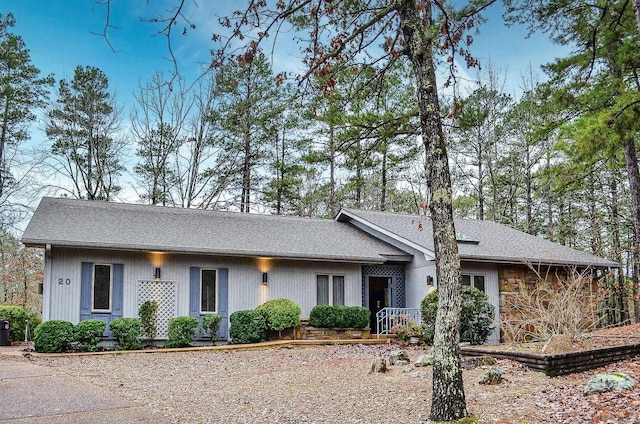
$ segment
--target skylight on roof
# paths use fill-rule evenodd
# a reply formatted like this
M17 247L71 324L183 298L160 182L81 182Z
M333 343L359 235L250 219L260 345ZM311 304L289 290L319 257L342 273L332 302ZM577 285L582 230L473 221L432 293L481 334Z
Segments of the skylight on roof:
M478 244L481 242L478 240L473 238L466 235L462 233L457 233L456 235L456 239L458 243L473 244Z

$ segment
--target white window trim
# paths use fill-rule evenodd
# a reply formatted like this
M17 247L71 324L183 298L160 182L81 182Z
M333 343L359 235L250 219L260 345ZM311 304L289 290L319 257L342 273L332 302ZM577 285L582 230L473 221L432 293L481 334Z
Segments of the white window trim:
M218 297L219 289L219 269L214 269L204 268L200 270L199 296L199 313L202 315L210 315L217 314L219 310L219 295ZM215 306L214 304L215 310L213 311L204 311L200 308L202 308L202 297L203 289L202 291L203 279L202 275L204 271L215 271Z
M333 285L334 287L333 281L334 277L343 277L343 291L344 305L348 304L347 303L346 294L347 280L345 274L338 274L324 273L318 272L320 273L316 273L316 278L315 282L316 288L316 305L318 305L317 290L318 276L328 276L328 297L329 301L328 305L333 307ZM337 306L342 306L341 304Z
M113 304L113 268L112 264L94 263L92 269L91 294L91 311L97 313L111 313ZM95 272L96 266L109 266L109 309L98 309L94 308L95 296Z

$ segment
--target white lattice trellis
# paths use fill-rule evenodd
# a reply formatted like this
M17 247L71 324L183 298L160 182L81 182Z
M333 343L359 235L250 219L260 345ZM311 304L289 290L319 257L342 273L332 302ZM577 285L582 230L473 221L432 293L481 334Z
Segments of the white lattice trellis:
M138 281L137 290L137 303L138 309L145 301L154 300L158 303L157 318L157 333L156 337L159 339L166 339L168 332L168 320L177 316L177 305L176 301L177 291L177 286L176 282L170 281L165 281L144 280Z

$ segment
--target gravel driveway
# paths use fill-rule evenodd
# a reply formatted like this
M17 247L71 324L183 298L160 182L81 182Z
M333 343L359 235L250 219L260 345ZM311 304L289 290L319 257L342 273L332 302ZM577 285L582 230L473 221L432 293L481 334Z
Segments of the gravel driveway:
M92 383L146 406L177 423L427 423L431 397L431 368L408 368L412 371L423 371L418 375L398 366L383 374L369 374L371 360L399 347L392 345L332 345L317 347L277 348L245 351L211 351L160 353L139 353L93 356L33 357L36 364L57 368L62 372L86 379ZM479 418L479 423L543 423L586 422L572 420L573 407L586 414L603 402L598 396L586 400L581 389L593 372L555 378L550 378L508 361L498 361L507 381L500 385L486 386L477 384L486 369L464 370L465 391L469 410ZM622 398L621 402L640 402L640 389ZM414 348L408 351L413 361L428 349ZM637 378L637 363L632 361L632 377ZM592 421L587 422L636 422L626 420ZM616 369L624 371L624 363Z

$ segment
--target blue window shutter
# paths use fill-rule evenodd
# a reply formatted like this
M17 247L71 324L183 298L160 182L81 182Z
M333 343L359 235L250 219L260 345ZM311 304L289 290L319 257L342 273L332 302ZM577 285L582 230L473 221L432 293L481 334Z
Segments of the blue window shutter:
M196 318L200 318L200 267L190 267L190 300L189 315Z
M112 319L119 318L123 316L122 305L123 307L123 300L124 266L123 264L113 264L112 269L113 274L112 277L112 314L111 312Z
M219 277L218 278L218 313L222 318L220 328L217 334L218 339L226 340L228 332L228 315L229 317L228 308L228 269L224 268L218 270Z
M92 287L93 263L81 262L81 288L80 311L80 321L86 320L91 318L92 298L91 300L92 291Z

